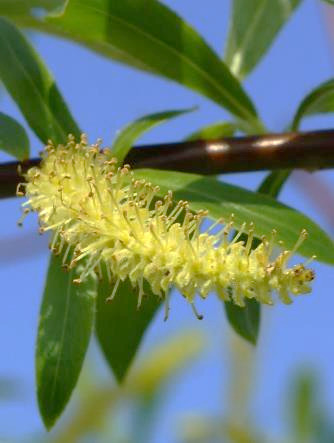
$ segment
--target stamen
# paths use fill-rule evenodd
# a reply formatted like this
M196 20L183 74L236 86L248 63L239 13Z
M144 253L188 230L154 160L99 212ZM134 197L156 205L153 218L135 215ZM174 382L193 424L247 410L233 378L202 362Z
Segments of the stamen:
M116 282L113 289L112 293L106 300L106 302L111 302L114 298L116 294L120 281L120 279L119 277L116 281Z
M204 317L203 315L199 314L195 306L194 302L190 302L191 307L195 315L198 320L202 320Z

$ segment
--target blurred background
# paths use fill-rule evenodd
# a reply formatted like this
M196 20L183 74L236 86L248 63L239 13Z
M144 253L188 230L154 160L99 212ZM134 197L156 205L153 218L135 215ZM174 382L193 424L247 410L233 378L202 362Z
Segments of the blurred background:
M39 307L49 255L46 238L37 234L36 219L31 215L21 230L16 223L20 213L20 203L16 198L0 201L0 273L1 287L0 336L2 355L0 361L0 442L43 441L76 441L93 442L152 442L156 443L229 441L238 442L334 442L334 376L334 350L332 344L334 328L333 268L319 263L312 264L317 274L312 295L297 299L292 306L277 305L273 308L264 308L259 341L256 349L234 336L227 324L221 303L213 295L197 306L205 319L201 322L195 319L189 307L177 293L172 298L170 319L163 323L163 313L159 312L146 335L126 386L120 391L93 341L78 386L65 414L50 434L45 433L39 416L35 396L34 349ZM117 64L65 40L29 32L33 44L53 73L58 85L81 128L88 134L91 142L100 136L108 146L121 126L142 115L161 110L199 106L198 110L158 127L141 139L143 143L178 141L205 124L230 118L218 106L180 86ZM333 76L334 36L334 9L317 0L304 0L274 43L270 51L244 83L270 131L282 131L291 118L300 100L314 87ZM306 213L331 234L334 227L334 172L328 171L313 173L294 173L281 195L280 200ZM202 2L168 0L164 1L193 25L217 52L222 54L228 27L230 2L217 0ZM22 122L30 136L34 157L43 147L26 125L15 105L1 88L0 109ZM224 174L223 180L255 190L266 173ZM303 129L333 128L334 116L305 118ZM10 160L7 155L0 153L0 161Z

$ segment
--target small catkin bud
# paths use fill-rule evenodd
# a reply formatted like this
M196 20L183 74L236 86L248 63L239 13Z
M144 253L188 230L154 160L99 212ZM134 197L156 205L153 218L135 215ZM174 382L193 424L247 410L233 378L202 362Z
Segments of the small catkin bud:
M157 199L158 188L144 180L135 180L129 164L117 169L117 160L110 158L110 151L99 151L99 144L88 147L86 137L82 136L79 144L70 137L67 145L55 147L50 143L43 153L40 168L32 167L25 175L26 182L18 187L18 196L24 188L28 201L24 203L24 215L31 210L38 212L41 232L52 231L50 247L53 252L63 255L63 268L71 269L84 259L82 272L74 283L80 284L92 271L101 275L103 270L114 285L109 301L115 296L119 282L129 278L133 286L138 288L138 306L143 295L143 281L147 280L153 293L166 300L166 318L169 310L168 294L171 287L176 287L190 303L197 317L201 318L194 307L194 299L196 294L205 299L210 292L215 292L222 300L231 300L239 306L245 306L245 298L252 298L261 303L273 305L272 293L276 292L283 303L291 303L291 296L310 292L310 284L315 273L301 264L288 268L287 262L307 235L304 230L292 251L283 251L273 260L272 255L276 230L269 239L264 237L256 249L251 249L255 226L243 224L236 236L230 240L234 224L233 213L225 223L220 219L205 232L200 232L200 226L208 211L190 212L188 203L183 201L174 202L171 190L161 199ZM245 234L249 237L246 242L240 240Z

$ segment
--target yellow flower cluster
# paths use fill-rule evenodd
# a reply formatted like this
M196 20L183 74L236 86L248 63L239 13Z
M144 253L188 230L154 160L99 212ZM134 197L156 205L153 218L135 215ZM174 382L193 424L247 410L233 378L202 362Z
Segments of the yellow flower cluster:
M40 232L52 231L51 248L54 253L63 254L63 266L69 270L84 258L84 269L75 283L79 284L92 270L99 275L106 272L110 281L115 283L110 299L116 294L119 282L129 278L133 286L138 287L138 306L144 294L143 285L144 279L148 282L153 292L166 300L166 318L168 314L168 294L171 287L176 287L191 304L198 318L193 302L196 293L205 299L210 291L215 291L222 300L233 300L238 306L244 306L244 298L253 298L262 303L273 305L272 292L276 291L284 303L291 303L290 295L304 294L310 291L309 283L314 277L313 272L302 264L287 268L286 263L306 236L304 230L292 251L284 251L275 259L271 259L275 232L269 241L265 237L256 249L252 249L253 227L244 225L232 240L233 216L223 225L221 219L204 232L200 231L201 222L206 215L206 211L191 212L186 201L173 202L173 194L169 191L161 201L157 197L158 188L143 180L136 180L128 165L119 168L108 150L100 151L99 144L88 146L84 135L79 144L70 136L67 145L55 147L50 143L45 149L40 167L31 168L25 175L26 182L18 187L18 195L25 193L28 199L25 205L24 214L31 210L39 212ZM240 240L241 231L248 235L246 243Z

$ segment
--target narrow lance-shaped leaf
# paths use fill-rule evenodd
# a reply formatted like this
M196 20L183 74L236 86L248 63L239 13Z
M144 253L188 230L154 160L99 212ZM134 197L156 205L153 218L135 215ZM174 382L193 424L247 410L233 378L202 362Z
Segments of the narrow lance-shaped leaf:
M38 55L19 30L12 24L4 18L0 18L0 77L9 93L17 104L31 128L45 144L49 138L56 143L63 143L69 133L79 136L79 130L64 102L52 77Z
M112 150L112 154L119 160L120 164L126 156L128 152L132 147L135 141L146 132L158 125L178 116L194 110L195 108L189 109L165 111L146 115L132 122L120 131L113 143Z
M297 130L299 127L301 121L304 117L312 115L330 113L334 112L334 79L330 79L320 85L312 91L303 99L298 108L295 115L291 126L293 130Z
M232 72L239 77L243 77L250 73L270 47L279 32L291 15L301 2L301 0L233 0L232 7L232 16L225 54L226 63L230 66Z
M103 38L94 40L83 32L75 32L77 28L70 27L66 33L55 27L50 25L45 19L47 16L52 17L60 16L63 12L69 0L31 0L27 2L27 0L0 0L0 16L5 16L16 22L18 25L43 31L54 33L63 37L69 38L87 46L94 50L119 62L126 64L135 68L150 72L153 72L149 67L143 64L137 59L119 49L111 44L104 44Z
M298 238L302 229L306 229L310 236L298 249L299 254L309 257L315 254L318 260L327 263L334 264L333 240L314 222L306 216L296 210L281 203L268 196L246 190L239 187L220 182L214 179L194 174L144 169L135 171L135 176L139 178L145 178L154 184L159 185L161 194L165 194L169 190L173 190L176 200L188 200L190 208L194 210L205 209L209 210L209 216L214 219L218 219L222 217L228 218L233 212L235 223L235 228L239 229L244 222L248 223L253 222L255 226L255 235L259 238L263 235L270 236L273 229L278 231L277 241L282 240L286 248L291 249Z
M0 112L0 150L1 150L15 157L20 160L23 160L29 157L29 153L30 147L29 140L25 130L17 121L5 114Z
M136 353L144 333L152 319L160 303L157 297L153 294L148 285L144 286L146 296L142 301L140 308L137 310L138 298L137 289L133 288L129 281L120 282L115 296L109 304L106 300L111 295L113 288L106 277L99 284L96 320L96 331L98 340L108 363L118 381L123 380Z
M145 69L179 83L194 90L224 107L237 116L252 123L254 127L260 128L255 109L251 101L237 80L217 55L197 32L179 16L161 2L154 0L141 1L137 0L70 0L64 13L61 17L49 18L43 22L31 19L29 25L73 39L107 55L115 58L126 63L129 57L131 65L141 66Z
M96 279L92 276L79 286L75 286L72 281L76 276L76 270L66 273L61 269L61 259L53 256L49 268L39 322L36 356L37 384L37 393L40 412L46 427L51 428L65 407L75 386L79 376L88 345L92 329L94 316L96 292Z

